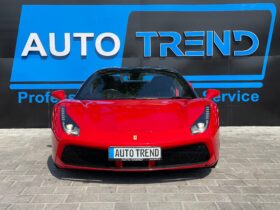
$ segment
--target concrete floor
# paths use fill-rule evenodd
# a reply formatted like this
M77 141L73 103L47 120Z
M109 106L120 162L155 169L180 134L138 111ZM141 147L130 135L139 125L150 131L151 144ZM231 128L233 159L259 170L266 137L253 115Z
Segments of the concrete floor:
M122 209L177 209L280 209L280 127L223 127L221 131L221 149L220 160L216 169L211 169L145 173L116 173L60 170L55 168L50 158L51 151L50 134L50 129L6 129L0 130L0 209Z

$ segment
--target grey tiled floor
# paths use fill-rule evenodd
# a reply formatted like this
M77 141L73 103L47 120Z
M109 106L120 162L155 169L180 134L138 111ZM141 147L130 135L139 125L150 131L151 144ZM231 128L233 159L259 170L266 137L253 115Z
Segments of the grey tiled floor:
M227 127L221 129L221 151L219 164L216 169L195 170L130 174L117 173L59 170L54 167L50 158L51 149L50 142L50 129L22 129L0 130L0 209L114 209L161 209L227 209L280 209L280 127Z

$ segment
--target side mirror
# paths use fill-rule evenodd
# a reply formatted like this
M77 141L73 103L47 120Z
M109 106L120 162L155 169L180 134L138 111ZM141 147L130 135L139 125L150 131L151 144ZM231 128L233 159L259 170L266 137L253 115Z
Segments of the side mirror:
M61 90L55 90L57 91L53 91L51 94L52 97L58 100L62 100L66 98L66 96L65 91Z
M206 92L206 98L212 100L214 98L215 98L220 95L220 91L215 89L208 89Z

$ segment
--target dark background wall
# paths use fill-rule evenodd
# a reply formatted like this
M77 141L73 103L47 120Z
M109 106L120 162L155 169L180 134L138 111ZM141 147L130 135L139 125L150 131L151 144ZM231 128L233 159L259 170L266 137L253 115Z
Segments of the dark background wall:
M261 68L254 69L254 67L263 65L269 27L271 22L271 14L261 11L249 12L209 14L205 13L199 15L190 13L186 14L160 13L146 13L140 14L134 11L129 17L126 33L125 43L122 61L122 66L165 66L178 69L183 75L218 74L251 74L251 70L258 75ZM0 5L0 128L30 127L49 127L50 115L53 104L45 101L41 103L39 99L35 102L25 100L19 101L19 93L23 92L29 95L45 95L50 89L39 90L31 89L11 89L11 77L13 66L20 18L23 5L46 4L54 5L83 4L89 5L94 4L131 4L131 1L110 1L60 0L52 1L42 0L38 1L34 0L1 0ZM224 95L224 99L218 102L220 108L222 125L280 125L280 73L279 69L280 63L280 20L279 15L280 1L247 1L229 1L225 3L273 3L276 7L276 17L267 64L265 78L260 81L263 87L255 88L219 88ZM211 29L220 32L224 30L247 30L255 32L258 36L260 41L260 46L254 54L244 58L226 57L214 52L215 56L210 58L200 57L179 58L169 52L168 57L160 58L158 54L159 42L169 41L162 39L153 43L152 58L143 58L143 44L140 40L135 38L135 31L165 31L170 30L182 32L189 30L201 30L206 31ZM176 1L162 1L163 4L209 4L209 1ZM259 100L246 102L237 98L244 93L249 95L254 94L259 95ZM133 4L159 4L159 1L134 1ZM224 1L211 1L211 4L224 4ZM198 93L202 95L205 88L197 88ZM239 47L232 42L232 49ZM250 43L245 41L243 49ZM77 90L66 90L73 94ZM228 96L235 97L231 100Z

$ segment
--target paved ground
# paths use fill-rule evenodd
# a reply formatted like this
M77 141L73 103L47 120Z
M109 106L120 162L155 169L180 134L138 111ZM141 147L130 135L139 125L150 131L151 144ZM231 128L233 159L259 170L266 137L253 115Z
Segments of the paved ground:
M216 169L198 170L171 172L131 174L56 170L50 158L51 149L49 129L7 130L0 130L0 209L114 209L124 210L129 209L193 209L280 209L280 127L228 127L221 129L221 154L220 161Z

